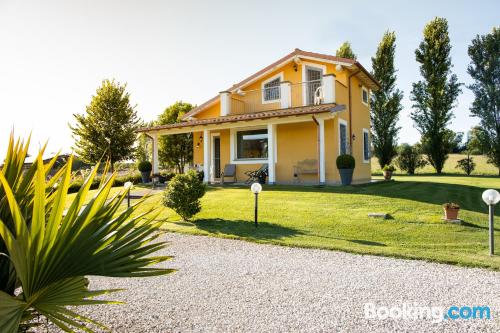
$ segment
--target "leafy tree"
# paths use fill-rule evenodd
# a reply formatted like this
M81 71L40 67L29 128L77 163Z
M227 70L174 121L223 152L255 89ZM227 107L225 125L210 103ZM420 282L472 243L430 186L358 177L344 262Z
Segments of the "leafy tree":
M355 60L358 58L357 57L352 50L350 42L346 41L339 47L336 52L336 56L339 57L351 59Z
M472 115L480 119L480 130L477 137L479 145L486 153L488 157L488 162L494 165L498 168L500 176L500 28L495 27L491 33L481 36L477 35L469 47L468 52L471 59L471 63L468 67L468 72L474 80L474 83L468 86L473 92L476 97L471 108Z
M424 167L427 163L421 154L418 145L412 146L408 144L402 144L398 149L398 156L396 159L396 164L402 171L406 171L409 175L413 175L417 169Z
M170 269L149 267L168 259L170 257L149 255L165 247L165 243L156 241L158 229L161 223L148 213L132 216L140 206L136 204L124 210L121 205L126 195L126 191L111 198L110 191L116 176L103 177L95 194L91 198L90 187L95 182L98 166L89 174L75 196L71 199L67 196L72 176L72 157L52 178L48 177L58 157L45 164L42 159L44 147L39 153L36 161L25 171L23 167L30 142L23 144L20 140L15 144L11 135L5 163L0 173L0 268L0 331L7 333L25 332L37 323L32 320L40 314L65 331L80 331L92 332L93 325L103 329L102 325L76 313L76 306L113 303L93 298L116 290L90 290L87 275L122 277L141 277L171 273ZM69 198L68 209L64 211Z
M473 155L481 155L486 154L485 148L482 142L483 140L484 142L483 136L485 135L482 130L483 129L479 126L473 126L466 136L468 136L467 140L466 149Z
M85 162L94 164L103 159L107 159L112 163L126 159L132 158L135 151L134 144L136 137L136 131L140 123L134 107L130 105L130 95L126 91L126 84L122 85L116 81L104 80L101 85L96 91L96 95L92 96L91 102L86 108L86 114L75 114L76 125L70 125L75 141L75 151Z
M379 44L376 55L372 60L373 75L381 85L381 89L372 93L370 107L371 105L372 137L372 141L374 148L374 155L376 156L381 167L391 164L392 160L397 154L397 136L400 128L397 124L402 107L401 102L403 94L400 90L396 88L396 70L394 66L395 48L396 36L394 32L387 31Z
M186 221L196 214L201 211L201 205L200 200L204 195L206 191L206 186L205 186L195 170L190 170L185 174L178 174L169 182L163 197L163 204L173 210Z
M456 168L459 169L463 170L468 176L472 173L475 168L476 165L472 158L468 153L467 157L458 161L457 162Z
M451 151L449 152L457 154L458 153L462 153L466 148L466 144L463 143L463 139L464 133L462 132L454 132L450 130L453 134L452 133L451 146Z
M420 63L420 70L423 80L413 83L411 98L414 110L411 115L416 127L422 136L422 141L426 143L422 148L430 163L435 169L437 173L441 173L450 149L448 145L449 134L446 128L453 116L452 110L461 91L457 76L451 73L452 64L450 55L451 47L448 32L448 24L445 18L436 18L424 27L424 39L415 52L417 62Z
M193 140L192 133L185 134L166 135L159 138L159 160L163 165L176 168L178 173L182 173L185 164L191 162L193 158ZM188 112L194 107L190 104L179 101L164 109L166 110L157 118L156 125L165 125L180 122L183 115Z

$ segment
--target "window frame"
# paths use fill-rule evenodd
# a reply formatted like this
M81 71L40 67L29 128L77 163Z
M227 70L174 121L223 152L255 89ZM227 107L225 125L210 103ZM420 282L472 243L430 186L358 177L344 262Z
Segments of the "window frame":
M268 163L269 155L269 145L268 148L268 157L264 158L245 158L241 159L237 158L237 133L240 132L256 130L266 130L268 135L268 146L269 144L269 131L267 126L258 126L254 127L239 127L230 129L230 158L232 164L255 164ZM276 146L275 148L275 162L276 160Z
M281 84L284 80L283 72L281 72L261 82L261 100L262 104L269 104L276 103L280 102L281 98ZM277 87L278 91L278 97L277 99L269 100L265 100L265 85L272 82L273 81L277 80L278 78L280 83Z
M339 155L344 154L342 153L342 149L341 142L342 144L341 135L341 131L340 129L342 125L344 125L346 129L345 134L346 132L346 150L345 154L347 154L349 153L348 144L349 135L348 130L347 121L339 118L338 121L338 139Z
M370 133L368 129L364 128L362 129L363 133L363 162L366 163L370 163L371 156L370 145ZM366 160L365 151L365 135L366 133L367 141L367 151L368 157Z
M362 104L364 104L366 106L370 105L369 104L370 96L369 91L366 87L362 86L361 89L361 100ZM366 103L363 98L364 94L365 91L366 93L367 99Z

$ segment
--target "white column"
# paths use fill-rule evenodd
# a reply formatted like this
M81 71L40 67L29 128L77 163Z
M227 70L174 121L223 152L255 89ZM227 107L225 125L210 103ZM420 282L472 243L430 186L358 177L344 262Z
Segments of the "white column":
M223 91L219 93L220 95L220 115L222 116L226 116L230 114L231 114L231 93L228 91Z
M280 105L282 109L290 108L292 106L291 101L291 85L289 81L282 81L280 84Z
M154 133L152 135L151 133L152 141L152 148L153 152L152 156L152 160L153 171L152 169L153 174L155 174L159 173L159 166L158 147L158 134Z
M318 123L319 137L319 168L320 184L325 184L326 177L325 152L325 142L324 119L317 119Z
M209 131L204 129L203 134L203 143L204 151L203 149L204 159L204 163L203 167L204 175L204 183L208 183L209 182L210 172L210 138Z
M335 103L335 75L333 74L328 74L323 76L323 85L324 103Z
M275 182L275 147L276 135L275 137L276 125L274 124L269 124L267 125L268 131L268 183L270 184L274 184Z

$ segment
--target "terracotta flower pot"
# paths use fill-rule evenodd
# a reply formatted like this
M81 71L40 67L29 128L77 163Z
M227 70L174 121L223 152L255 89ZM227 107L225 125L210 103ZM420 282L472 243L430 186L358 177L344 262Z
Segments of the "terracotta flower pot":
M391 171L383 171L383 175L385 180L391 180L393 172Z
M444 208L445 218L445 219L450 220L458 220L458 215L460 208Z

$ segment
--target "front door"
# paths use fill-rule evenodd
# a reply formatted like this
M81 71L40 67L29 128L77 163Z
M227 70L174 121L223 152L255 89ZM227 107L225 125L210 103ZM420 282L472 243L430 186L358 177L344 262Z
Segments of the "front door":
M314 68L307 67L306 69L307 89L307 105L311 105L314 104L314 95L317 88L321 86L322 74L322 70Z
M219 136L215 136L214 138L213 136L213 162L214 178L220 178L221 174L220 155L220 138Z

